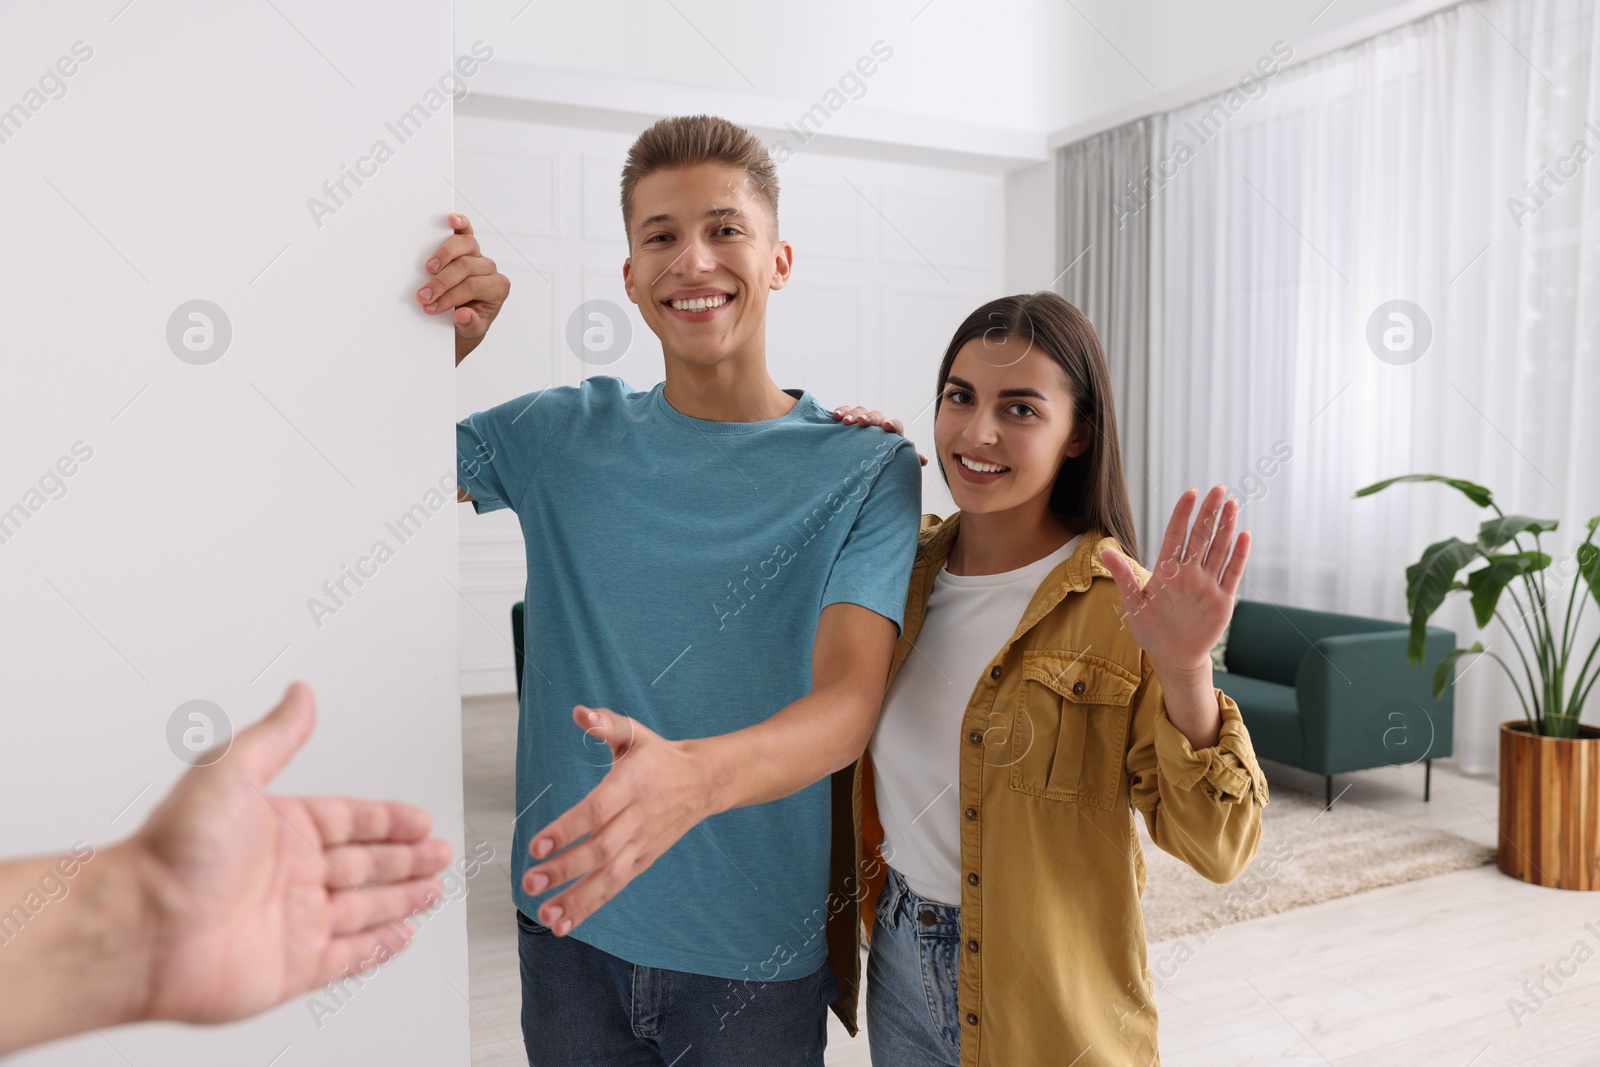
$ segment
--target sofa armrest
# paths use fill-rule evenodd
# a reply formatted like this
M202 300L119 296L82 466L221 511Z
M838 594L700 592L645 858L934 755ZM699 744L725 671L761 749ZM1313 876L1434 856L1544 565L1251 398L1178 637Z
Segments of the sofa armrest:
M1453 682L1437 702L1431 696L1433 667L1458 644L1454 632L1438 627L1427 628L1424 667L1414 667L1406 661L1407 628L1395 630L1330 636L1317 639L1302 658L1296 672L1296 699L1305 741L1306 767L1318 773L1331 774L1387 765L1407 764L1449 756L1453 750Z
M511 614L513 638L514 668L517 695L520 704L525 664L525 601L518 601L512 606Z

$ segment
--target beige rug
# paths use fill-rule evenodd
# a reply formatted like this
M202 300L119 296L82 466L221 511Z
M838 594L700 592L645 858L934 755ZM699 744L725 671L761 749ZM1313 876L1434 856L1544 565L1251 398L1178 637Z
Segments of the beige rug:
M1237 879L1220 886L1151 844L1141 814L1136 816L1149 874L1142 902L1148 942L1155 942L1377 888L1495 862L1494 850L1447 832L1424 828L1393 816L1338 800L1325 812L1321 796L1273 784L1270 799L1262 814L1262 840L1255 860Z

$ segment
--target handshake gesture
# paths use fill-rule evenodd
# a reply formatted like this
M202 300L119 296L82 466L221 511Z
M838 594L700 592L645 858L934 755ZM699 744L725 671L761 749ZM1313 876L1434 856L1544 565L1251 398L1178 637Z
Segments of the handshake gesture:
M430 837L431 819L421 808L394 801L270 795L264 790L312 734L316 713L310 688L295 682L275 710L237 737L224 759L189 770L132 838L101 851L75 850L75 864L49 857L0 862L0 901L25 901L0 919L0 1054L95 1027L147 1020L217 1023L241 1019L394 956L413 939L405 917L435 904L440 894L439 873L451 859L447 842ZM46 877L52 890L47 900L36 892Z

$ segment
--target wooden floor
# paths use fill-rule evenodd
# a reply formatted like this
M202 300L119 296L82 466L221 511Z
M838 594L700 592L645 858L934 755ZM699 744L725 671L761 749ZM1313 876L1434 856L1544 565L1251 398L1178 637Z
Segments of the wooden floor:
M1298 1063L1356 1067L1507 1067L1511 1064L1600 1066L1600 895L1537 888L1506 877L1490 866L1383 888L1227 927L1218 932L1157 991L1163 1067L1244 1067ZM475 879L468 903L474 1067L522 1067L515 918L509 895L516 705L512 697L463 700L467 848L485 840L494 847L497 869ZM1336 777L1336 803L1357 803L1489 844L1496 839L1497 790L1494 781L1463 775L1447 763L1434 763L1432 802L1422 802L1422 768L1389 768ZM830 1016L829 1067L869 1067L866 1033L851 1040ZM1321 793L1321 777L1265 763L1269 781ZM1154 943L1149 958L1162 959L1164 943Z

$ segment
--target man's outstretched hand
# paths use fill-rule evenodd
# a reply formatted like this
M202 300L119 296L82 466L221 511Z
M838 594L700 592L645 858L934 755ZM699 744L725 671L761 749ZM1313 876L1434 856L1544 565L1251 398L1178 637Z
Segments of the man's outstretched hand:
M822 608L813 644L811 690L757 723L723 734L669 740L636 719L607 708L574 706L573 723L591 739L604 743L612 760L606 773L584 798L533 834L528 846L533 865L520 876L523 891L535 896L558 889L539 905L537 918L559 937L570 933L706 819L734 809L772 802L800 791L852 765L866 747L879 712L896 638L895 623L861 604L835 603Z
M436 903L441 889L435 876L451 859L447 842L429 837L431 818L421 809L401 802L270 795L265 788L309 738L316 718L312 690L296 682L273 712L238 736L220 761L188 771L134 836L85 860L61 898L46 905L0 953L0 1053L96 1026L156 1019L216 1024L249 1016L346 975L375 967L403 949L415 934L404 917ZM51 857L0 862L0 892L8 902L51 869Z
M459 213L448 216L454 234L441 243L423 266L431 276L414 296L429 315L448 315L456 333L456 364L460 363L481 341L510 292L510 279L498 272L494 261L483 256L469 219Z
M533 896L551 887L574 883L540 905L539 920L562 937L606 903L697 824L718 809L705 761L695 756L696 742L668 740L631 718L611 710L575 706L574 721L586 733L607 743L613 763L604 778L583 800L533 835L529 847L536 864L523 873L522 888Z

